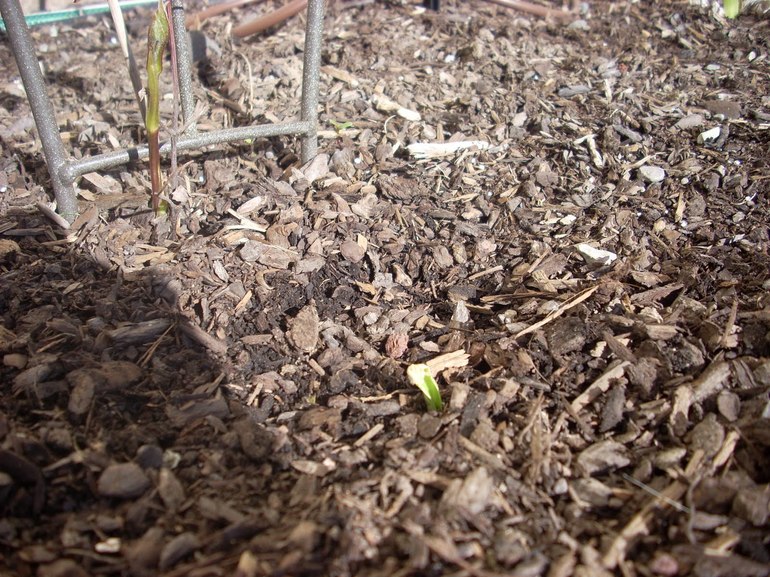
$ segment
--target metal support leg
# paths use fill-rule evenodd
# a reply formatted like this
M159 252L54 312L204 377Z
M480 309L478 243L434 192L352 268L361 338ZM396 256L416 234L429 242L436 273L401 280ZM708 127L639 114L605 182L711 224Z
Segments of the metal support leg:
M173 30L173 39L176 57L176 64L183 119L186 126L185 134L192 137L197 131L193 121L194 107L194 102L192 84L192 71L189 41L185 26L184 4L183 0L172 0L171 7Z
M319 92L319 81L324 10L324 0L309 0L306 28L304 55L301 117L303 121L308 123L309 127L302 141L301 161L305 164L317 155L317 137Z
M18 0L0 0L0 12L6 24L11 47L17 62L42 144L58 207L58 212L71 223L77 216L77 202L73 184L76 178L88 172L107 169L148 157L146 146L103 154L72 161L65 152L52 105L49 99L30 35ZM302 163L309 162L317 153L317 140L320 66L324 8L324 0L309 0L304 55L301 120L297 122L259 125L217 130L200 134L195 130L194 123L177 142L177 150L190 150L230 142L270 136L297 134L302 136ZM175 32L174 38L183 115L186 124L192 120L194 112L190 50L184 23L183 0L172 0L172 15ZM168 154L171 148L167 143L161 147L161 154Z
M72 182L62 178L61 169L67 164L68 160L59 131L53 107L48 97L44 80L35 51L33 42L22 11L19 0L0 0L0 12L4 20L11 47L19 69L41 142L52 183L59 214L69 221L73 221L77 215L77 201Z

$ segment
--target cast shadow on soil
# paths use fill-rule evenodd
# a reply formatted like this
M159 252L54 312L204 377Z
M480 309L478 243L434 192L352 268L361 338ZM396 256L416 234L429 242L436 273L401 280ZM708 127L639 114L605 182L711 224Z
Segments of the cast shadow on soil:
M220 359L210 351L225 352L226 344L209 336L180 313L175 306L179 281L160 274L124 275L118 270L101 265L81 248L47 246L30 236L19 239L17 249L0 256L0 346L5 359L0 369L3 404L0 413L0 472L6 481L0 487L0 563L18 574L29 574L41 559L31 560L20 552L33 542L57 548L56 558L69 557L69 546L58 538L66 525L79 536L71 547L91 548L87 534L111 534L127 540L139 538L164 518L171 520L180 504L173 498L156 499L161 471L174 468L180 495L201 464L197 450L213 428L222 431L231 409L218 388L223 377ZM112 465L134 463L131 474L105 480L105 473ZM78 561L91 566L96 563L84 557ZM162 533L154 540L162 543Z
M0 563L0 573L18 575L94 575L108 572L141 577L164 574L185 575L211 567L232 575L244 555L259 556L257 574L273 574L278 566L285 575L350 575L371 546L355 537L375 522L356 500L340 498L372 473L360 467L363 451L353 448L340 452L338 469L309 461L314 445L329 441L327 430L341 429L341 410L319 406L306 412L288 410L286 418L266 424L255 419L256 409L235 398L225 398L222 391L233 378L226 343L207 334L181 312L177 304L182 281L159 270L124 274L95 249L42 241L53 236L41 232L18 239L19 249L0 258L0 347L5 362L0 366ZM385 539L380 545L398 549L397 540Z

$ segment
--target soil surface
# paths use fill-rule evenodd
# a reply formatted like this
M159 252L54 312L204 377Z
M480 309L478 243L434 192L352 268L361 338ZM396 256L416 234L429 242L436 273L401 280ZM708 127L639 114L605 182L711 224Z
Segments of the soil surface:
M749 15L726 22L713 7L674 1L591 1L567 21L546 20L489 3L446 0L435 13L408 1L336 2L326 16L323 53L320 155L303 167L297 138L277 137L180 155L176 171L166 162L170 216L155 218L148 209L149 176L143 163L84 177L77 183L82 215L68 230L59 229L37 206L52 200L41 146L7 41L0 44L0 574L17 576L150 575L437 576L770 576L770 194L770 19ZM76 158L134 145L144 138L138 108L108 19L93 16L33 30L66 147ZM230 28L274 6L267 2L204 21L208 59L195 66L199 130L297 119L302 76L303 16L257 37L233 41ZM445 408L431 413L405 369L426 362L439 384ZM143 61L148 9L127 15L138 61ZM170 96L162 106L168 139L173 108Z

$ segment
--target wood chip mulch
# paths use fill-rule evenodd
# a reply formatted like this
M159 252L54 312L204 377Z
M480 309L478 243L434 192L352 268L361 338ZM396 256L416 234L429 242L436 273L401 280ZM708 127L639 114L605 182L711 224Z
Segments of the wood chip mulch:
M23 576L432 576L770 576L770 172L770 18L755 13L727 22L709 2L586 1L569 21L546 20L487 2L442 1L440 12L420 10L419 3L393 0L331 5L324 30L320 155L302 167L292 138L273 138L180 155L178 172L169 178L170 218L155 219L148 209L146 165L85 176L77 183L82 215L68 231L59 230L35 205L49 201L50 184L30 110L6 41L0 47L0 574ZM108 19L92 17L32 29L67 149L84 156L133 145L142 138L140 117ZM295 119L300 111L303 17L248 40L232 40L231 27L275 7L267 2L213 17L203 24L208 59L196 68L195 97L204 104L199 129ZM431 413L405 371L418 362L432 367L446 406ZM128 13L129 30L141 62L148 9ZM167 98L162 111L169 127L172 105Z

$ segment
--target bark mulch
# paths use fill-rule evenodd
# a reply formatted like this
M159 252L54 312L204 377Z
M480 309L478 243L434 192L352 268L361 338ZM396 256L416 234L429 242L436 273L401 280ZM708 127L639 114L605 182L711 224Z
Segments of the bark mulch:
M769 231L770 19L750 14L728 22L708 2L585 2L571 21L547 20L490 3L444 1L439 12L420 10L414 1L336 2L327 13L323 50L320 155L302 167L294 138L269 138L182 155L169 181L170 217L157 219L147 210L149 179L144 165L87 175L78 183L81 217L63 232L35 206L49 200L50 185L30 111L7 42L0 45L0 574L24 576L412 575L529 576L681 575L751 577L770 576L770 235ZM141 123L122 57L106 18L92 17L33 29L66 147L76 156L110 151L142 141ZM297 17L263 35L234 42L230 28L273 7L267 2L212 18L202 25L209 57L195 69L200 130L298 117L304 21ZM445 401L443 412L430 412L405 373L416 362L431 365ZM150 10L127 15L139 62ZM162 111L169 127L172 102L166 98Z

